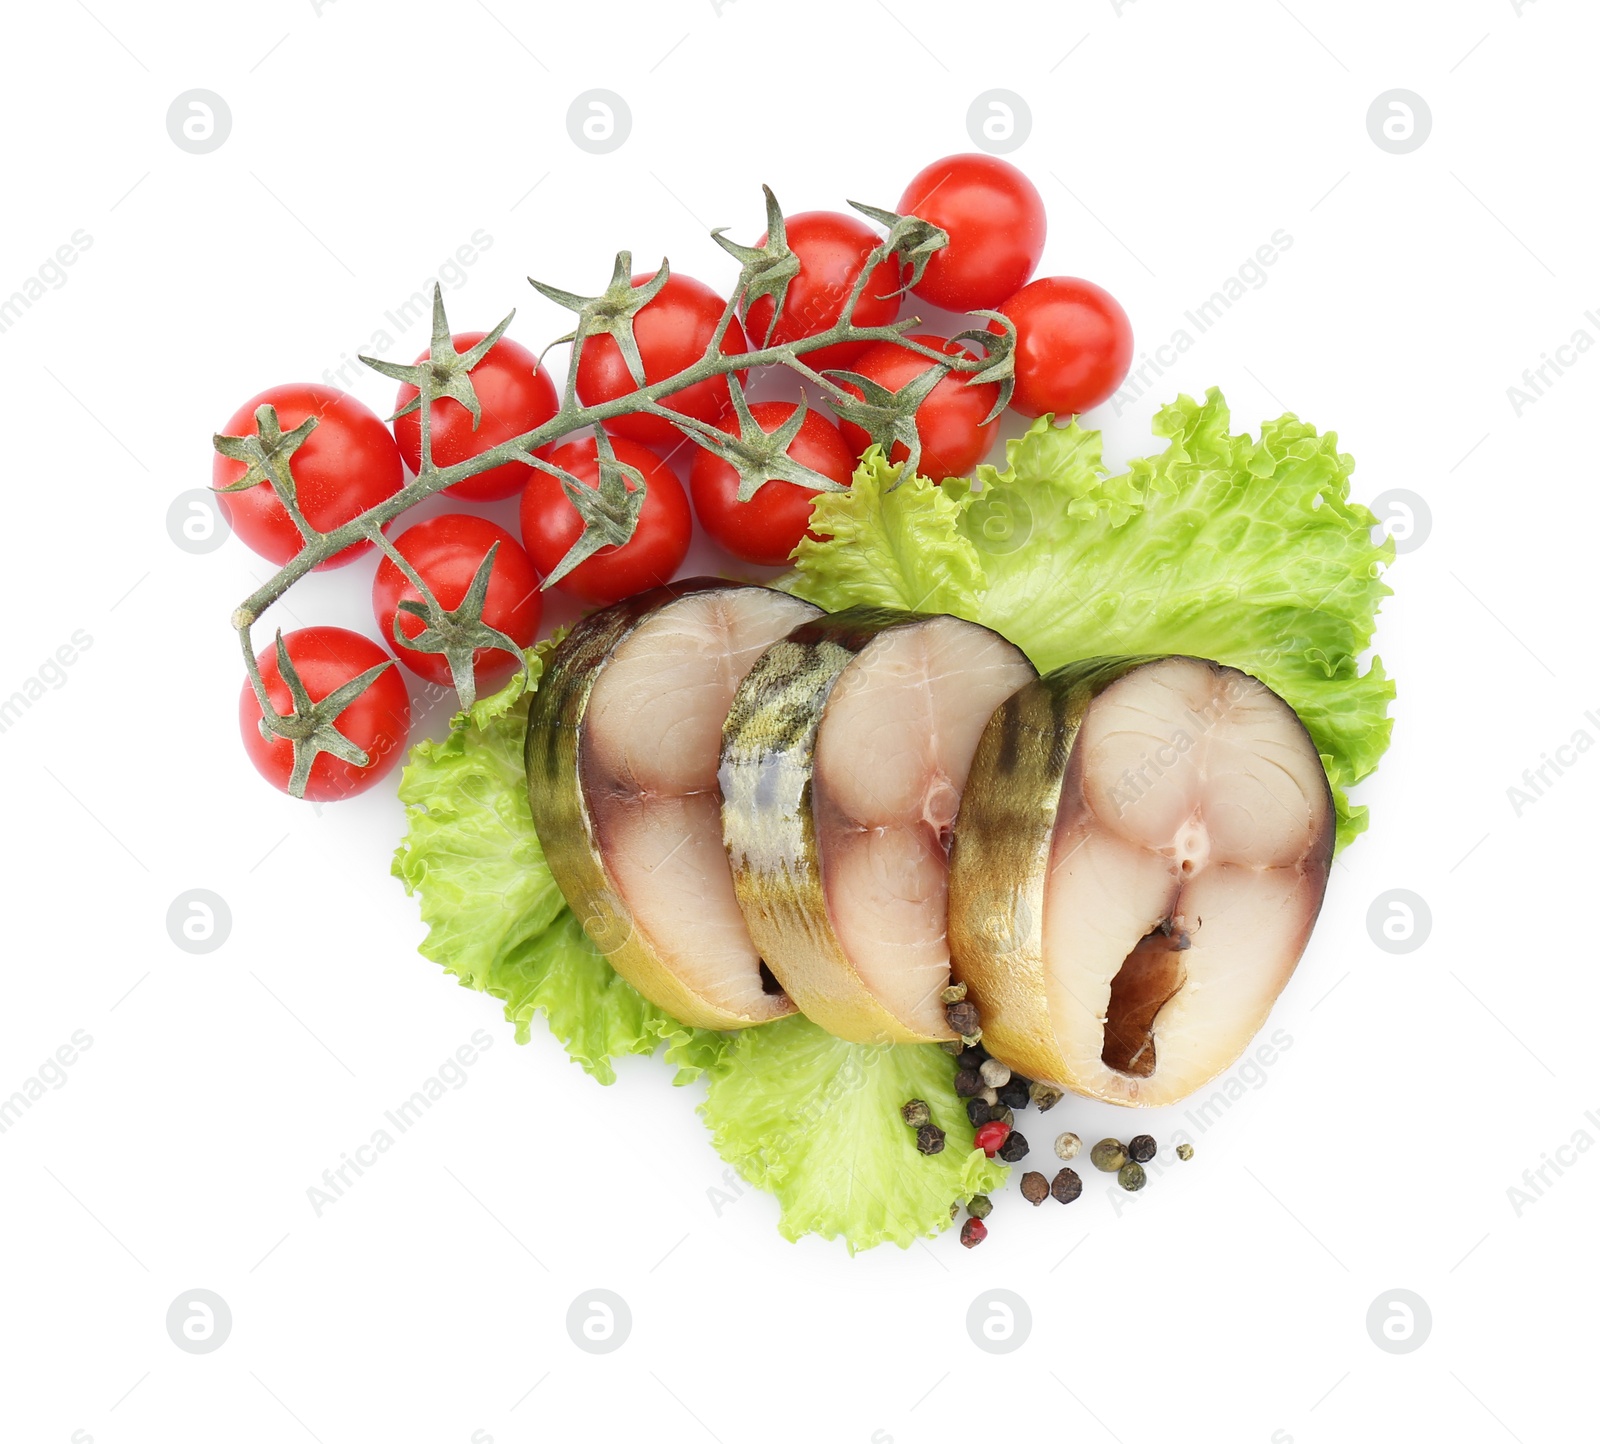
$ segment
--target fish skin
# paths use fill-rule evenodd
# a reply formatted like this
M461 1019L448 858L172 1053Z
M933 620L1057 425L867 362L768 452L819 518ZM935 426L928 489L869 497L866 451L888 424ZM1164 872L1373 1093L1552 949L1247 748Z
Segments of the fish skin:
M1115 681L1145 665L1176 659L1198 662L1217 671L1233 671L1207 659L1165 654L1088 659L1068 664L1024 686L996 710L979 743L953 832L949 879L949 930L953 979L965 983L980 1009L984 1046L1014 1070L1078 1092L1052 1026L1043 943L1044 902L1059 802L1076 740L1089 707ZM1312 846L1325 882L1334 847L1332 793L1328 793L1324 832ZM1138 1081L1133 1082L1129 1097L1105 1097L1103 1101L1138 1106Z
M788 997L775 994L761 1013L739 1013L715 1004L688 986L666 963L639 927L617 888L596 841L596 829L581 783L585 750L583 724L590 696L610 655L641 623L667 604L691 594L719 590L746 590L743 585L705 576L681 580L636 595L582 619L552 654L530 705L524 755L531 812L550 869L580 924L620 975L648 999L684 1024L716 1030L736 1029L775 1020L797 1010Z
M738 690L724 728L719 783L723 796L724 838L734 875L736 895L752 936L771 969L808 1018L839 1037L862 1043L919 1043L952 1040L949 1028L929 1033L906 1023L879 1000L854 967L831 926L813 806L813 771L818 731L832 692L842 673L868 645L889 630L931 620L929 615L864 604L807 621L762 655Z

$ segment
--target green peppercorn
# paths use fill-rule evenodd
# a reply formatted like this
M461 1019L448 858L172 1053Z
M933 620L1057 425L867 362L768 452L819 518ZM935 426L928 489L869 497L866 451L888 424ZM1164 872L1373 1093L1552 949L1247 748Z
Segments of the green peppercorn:
M1148 1163L1156 1156L1157 1144L1152 1135L1142 1134L1132 1137L1127 1146L1127 1151L1131 1160L1140 1164Z
M998 1102L988 1108L988 1115L985 1121L992 1122L1000 1122L1010 1126L1014 1124L1014 1114L1012 1109L1008 1107L1002 1102Z
M1187 1143L1183 1143L1178 1145L1176 1150L1178 1158L1183 1161L1188 1161L1194 1157L1194 1151L1193 1146Z
M1090 1156L1092 1164L1101 1171L1111 1173L1117 1172L1129 1161L1123 1145L1117 1140L1108 1138L1100 1141L1093 1146Z
M932 1155L940 1153L945 1145L945 1132L935 1124L927 1123L917 1128L916 1145L921 1154Z
M982 1220L988 1218L993 1206L990 1197L981 1193L973 1196L967 1203L966 1208L969 1216Z
M996 1156L1006 1163L1016 1163L1026 1156L1030 1148L1025 1137L1013 1129L998 1148Z
M1050 1190L1052 1197L1062 1204L1070 1203L1080 1196L1082 1191L1082 1181L1076 1171L1068 1167L1063 1167L1051 1182Z
M959 1059L959 1055L964 1051L964 1044L958 1039L940 1041L938 1046L948 1054Z
M1127 1162L1117 1171L1117 1181L1122 1188L1130 1192L1136 1192L1144 1187L1147 1180L1144 1168L1138 1162Z
M1081 1148L1081 1141L1075 1133L1069 1132L1064 1132L1057 1136L1054 1145L1054 1150L1057 1156L1063 1160L1070 1160L1078 1155Z
M1049 1184L1042 1173L1031 1171L1023 1175L1020 1182L1020 1190L1025 1198L1037 1208L1049 1194Z
M981 1046L982 1031L979 1027L971 1033L962 1035L961 1040L965 1048L972 1049Z
M920 1128L931 1120L931 1111L926 1101L914 1098L901 1105L900 1113L903 1120L909 1127Z
M1029 1085L1030 1100L1040 1112L1048 1111L1065 1096L1061 1090L1047 1083L1036 1081Z
M941 996L944 1003L949 1004L960 1002L967 998L967 986L965 982L955 982L944 989Z

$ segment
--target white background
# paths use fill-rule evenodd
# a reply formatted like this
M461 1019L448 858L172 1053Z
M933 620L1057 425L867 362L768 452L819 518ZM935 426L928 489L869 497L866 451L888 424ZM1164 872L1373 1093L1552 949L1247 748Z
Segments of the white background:
M82 228L93 246L0 340L7 550L0 694L19 687L79 627L93 645L0 740L7 815L0 1095L82 1028L94 1043L0 1141L2 1437L30 1441L517 1441L544 1437L876 1441L1069 1437L1086 1441L1537 1440L1590 1436L1598 1155L1585 1151L1518 1213L1507 1191L1580 1129L1600 1141L1591 850L1600 760L1590 752L1517 817L1506 789L1600 709L1594 673L1594 353L1517 414L1506 390L1600 306L1593 193L1595 16L1570 0L1397 4L1390 0L1072 0L1054 5L670 0L650 6L264 2L245 7L90 0L11 13L0 107L8 137L0 297ZM447 296L456 328L486 327L515 305L512 334L537 350L565 324L523 277L593 292L623 245L725 287L734 271L703 230L758 231L762 179L793 209L894 200L922 163L967 148L968 103L995 86L1025 97L1034 129L1013 157L1041 186L1052 222L1043 272L1091 276L1123 299L1146 350L1282 227L1293 247L1138 405L1098 415L1115 459L1146 451L1149 414L1176 391L1222 385L1241 428L1286 408L1339 433L1363 500L1400 487L1426 498L1432 532L1393 567L1377 640L1400 688L1393 748L1363 793L1374 827L1337 866L1317 935L1272 1020L1293 1042L1197 1147L1119 1211L1096 1174L1071 1210L1002 1198L981 1249L939 1241L851 1258L835 1243L784 1244L765 1195L714 1205L724 1173L686 1094L644 1059L600 1089L541 1032L519 1049L496 1009L416 956L417 912L387 873L402 814L390 788L318 814L265 788L242 759L234 714L241 673L226 616L265 570L237 541L197 558L168 539L168 505L210 479L210 433L254 391L339 366L480 227L493 243ZM305 1191L479 1027L495 1041L449 1097L319 1219ZM365 566L311 579L287 600L290 618L371 628ZM594 157L568 139L566 107L590 86L625 96L634 128L622 149ZM167 938L167 905L196 886L228 900L233 932L218 952L191 957ZM197 1286L229 1301L233 1333L218 1352L193 1357L167 1338L168 1303ZM586 1355L567 1336L568 1303L594 1286L626 1298L634 1329L616 1353ZM233 131L213 154L189 155L167 136L168 104L195 86L226 97ZM1413 154L1386 154L1367 134L1368 104L1394 86L1425 96L1434 128ZM1396 1357L1368 1337L1368 1305L1396 1287L1420 1294L1433 1318L1423 1347ZM967 1307L996 1286L1028 1301L1032 1335L1004 1358L974 1347ZM1405 956L1374 945L1367 908L1392 887L1427 899L1432 935ZM1091 1139L1129 1120L1069 1101L1049 1117ZM392 384L364 374L353 388L382 411ZM398 360L423 347L425 321L395 340ZM1163 1140L1184 1124L1178 1108L1147 1122Z

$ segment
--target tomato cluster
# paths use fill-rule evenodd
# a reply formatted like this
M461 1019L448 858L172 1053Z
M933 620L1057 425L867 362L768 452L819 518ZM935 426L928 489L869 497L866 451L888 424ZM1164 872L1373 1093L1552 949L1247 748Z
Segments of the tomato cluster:
M931 255L910 294L952 312L1000 312L1015 327L1013 410L1024 416L1081 414L1106 400L1119 387L1132 359L1132 329L1119 303L1089 280L1033 276L1043 251L1047 221L1039 192L1016 167L988 155L957 155L926 166L908 184L897 208L945 231L949 243ZM541 586L585 531L583 519L555 475L509 462L456 483L446 495L464 503L496 502L519 496L520 538L474 513L450 512L413 525L392 539L406 569L385 555L372 582L372 606L381 640L408 669L434 686L449 687L452 673L443 654L411 646L423 630L416 575L445 612L461 605L492 548L481 622L522 648L532 644L541 620ZM787 480L769 480L741 502L737 469L710 449L695 448L685 488L668 462L685 438L660 415L633 411L606 422L611 457L647 487L636 528L625 544L602 546L558 579L556 586L590 605L605 605L671 579L686 558L695 519L717 544L746 563L783 565L809 530L814 492ZM897 392L929 369L928 358L890 340L805 344L837 325L880 235L855 215L815 210L784 218L784 238L798 265L781 300L761 294L725 325L718 344L726 356L791 345L807 367L859 399L866 383ZM423 462L417 388L402 382L390 424L350 396L318 383L274 387L242 405L223 429L228 436L251 436L258 407L270 403L284 434L313 416L317 423L288 460L304 519L323 533L350 521L397 492ZM558 414L558 388L536 356L502 335L469 372L482 415L447 397L431 402L428 427L433 465L453 466L537 428ZM339 714L338 730L368 757L364 766L321 751L312 766L305 795L323 799L352 795L379 780L397 762L410 726L410 705L404 681L392 667ZM952 371L935 385L916 413L921 473L936 481L968 475L996 440L998 385ZM632 330L646 385L674 375L700 360L717 336L727 302L705 284L675 272L633 316ZM311 627L286 635L283 647L312 704L388 657L371 639L340 628ZM300 550L301 533L267 481L218 496L233 529L253 551L281 566ZM788 447L790 459L847 486L869 435L851 420L810 409ZM628 360L612 334L596 334L584 341L573 382L586 407L625 396L637 388ZM899 318L910 273L892 256L873 269L851 313L857 327L885 327ZM239 704L246 747L260 771L287 789L295 746L264 727L255 688L247 682ZM740 428L726 376L670 392L659 404L736 436ZM585 486L599 487L606 455L593 435L539 453ZM476 632L463 641L479 689L493 689L515 670L516 657L502 646L479 646ZM280 714L291 711L291 688L271 647L257 661L270 701ZM748 411L763 431L774 432L796 413L792 401L758 401ZM928 330L910 334L929 350L977 357L979 349ZM246 462L218 455L213 485L226 488L245 477ZM373 545L361 540L321 564L343 567ZM456 353L471 351L488 333L451 335ZM904 461L908 449L896 441L890 460Z

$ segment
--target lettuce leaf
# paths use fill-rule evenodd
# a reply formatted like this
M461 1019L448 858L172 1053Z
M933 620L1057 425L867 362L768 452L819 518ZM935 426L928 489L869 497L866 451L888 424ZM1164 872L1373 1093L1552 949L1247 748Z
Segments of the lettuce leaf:
M1287 415L1262 427L1259 439L1230 433L1227 404L1214 388L1202 403L1183 396L1157 414L1153 429L1169 445L1112 477L1103 464L1098 433L1043 418L1007 446L1006 468L979 467L980 490L966 493L914 479L881 496L890 469L870 451L851 490L818 499L813 526L833 539L801 543L792 590L829 609L887 598L861 578L864 556L893 557L895 596L986 624L1016 642L1042 671L1088 656L1174 651L1212 658L1256 675L1295 707L1321 754L1336 804L1340 848L1366 828L1367 809L1350 805L1345 790L1372 773L1388 744L1394 687L1377 658L1361 670L1386 586L1380 568L1393 559L1393 542L1372 543L1374 516L1348 497L1352 459L1337 450L1337 438ZM970 597L948 583L964 578Z
M887 1241L904 1248L951 1226L951 1205L1002 1186L1009 1170L972 1147L973 1131L953 1090L953 1059L935 1045L857 1045L838 1039L800 1015L741 1032L712 1074L707 1099L701 1108L718 1152L749 1182L775 1195L781 1207L780 1233L792 1241L807 1233L843 1238L852 1253ZM922 1156L898 1109L911 1098L923 1098L947 1137L944 1151Z
M612 1058L653 1052L665 1041L666 1061L678 1067L674 1082L687 1083L719 1059L729 1042L724 1035L686 1027L651 1004L618 975L578 926L548 868L529 811L522 758L528 691L536 682L551 641L528 655L529 671L455 719L448 737L415 745L398 790L407 809L408 829L390 869L419 900L428 932L420 951L467 986L501 1000L518 1042L528 1042L533 1013L543 1010L551 1032L586 1071L606 1085L615 1080Z

